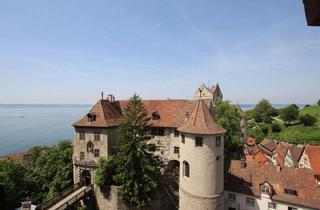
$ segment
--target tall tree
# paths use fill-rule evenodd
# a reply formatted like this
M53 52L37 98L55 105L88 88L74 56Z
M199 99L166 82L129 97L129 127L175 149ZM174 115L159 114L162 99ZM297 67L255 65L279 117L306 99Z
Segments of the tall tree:
M289 124L291 124L291 122L298 119L299 115L299 110L296 106L290 105L284 109L283 108L280 114L280 118L284 121Z
M271 123L272 119L273 116L277 116L278 114L276 109L272 107L271 103L267 100L266 99L262 99L256 106L254 109L254 118L256 122L260 122Z
M242 144L240 140L241 134L241 127L240 123L241 117L235 106L230 104L228 101L217 101L216 103L215 112L218 123L227 130L226 134L225 135L225 145L228 150L233 152L238 151Z
M153 156L153 154L147 151L146 140L150 138L148 134L147 125L148 127L147 111L142 102L139 96L135 94L129 101L124 113L124 117L119 127L119 137L117 147L118 151L115 157L115 161L117 166L116 173L114 177L115 181L121 184L120 197L126 202L139 208L145 206L150 202L152 194L158 183L158 178L160 171L160 163L157 158Z

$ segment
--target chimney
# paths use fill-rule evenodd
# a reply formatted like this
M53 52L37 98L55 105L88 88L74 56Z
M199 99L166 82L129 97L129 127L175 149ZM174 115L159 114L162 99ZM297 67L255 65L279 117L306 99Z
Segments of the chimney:
M109 94L107 99L108 99L110 103L112 103L116 100L115 99L114 95L110 94Z
M101 98L103 101L104 97L104 94L102 90L101 94Z
M242 161L241 159L240 164L241 169L247 168L246 167L246 163L243 159Z
M189 118L189 112L185 112L185 123Z
M277 172L281 172L281 166L279 165L276 166Z

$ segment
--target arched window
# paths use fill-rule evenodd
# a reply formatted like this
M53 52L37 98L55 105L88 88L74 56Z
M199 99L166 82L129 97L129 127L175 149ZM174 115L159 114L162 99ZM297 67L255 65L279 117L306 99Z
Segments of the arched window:
M190 177L190 167L188 162L184 161L183 162L183 175L187 177Z

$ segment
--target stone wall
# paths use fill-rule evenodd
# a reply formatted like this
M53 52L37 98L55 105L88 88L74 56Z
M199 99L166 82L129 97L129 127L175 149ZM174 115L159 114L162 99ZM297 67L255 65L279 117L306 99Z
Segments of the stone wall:
M120 187L118 186L111 186L111 187L104 190L101 190L99 187L95 186L95 192L98 209L99 210L137 210L137 208L127 205L122 202L118 199L118 194ZM139 210L173 210L177 210L167 194L165 192L163 188L159 187L154 196L154 198L150 205L144 208L140 209Z
M201 197L193 195L187 192L180 187L179 192L179 199L180 197L179 204L179 209L182 210L194 210L198 209L205 210L224 210L224 199L223 195L222 195L215 197Z

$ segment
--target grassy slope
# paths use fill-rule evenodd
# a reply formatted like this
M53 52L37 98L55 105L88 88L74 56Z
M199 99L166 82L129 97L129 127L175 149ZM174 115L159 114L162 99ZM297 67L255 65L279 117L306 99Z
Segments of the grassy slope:
M280 139L278 140L288 141L292 143L300 144L307 143L307 144L320 145L320 106L313 106L311 107L307 107L300 110L300 115L304 115L308 114L316 117L318 121L314 126L304 126L300 124L286 127L282 125L282 131L279 133L270 133L269 136L271 138Z
M281 126L282 130L280 133L271 133L271 128L267 137L273 139L277 139L282 141L286 141L297 144L303 144L303 143L315 145L320 145L320 106L313 106L311 107L307 107L300 110L300 115L304 115L308 114L316 117L318 121L314 126L304 126L297 121L298 125L293 125L286 127L281 119L275 118L273 119L273 123L277 123ZM252 127L257 127L258 131L259 131L263 123L257 123L252 120L249 120L249 133L254 133ZM266 137L261 132L257 132L260 133L256 137L261 140ZM246 112L248 118L250 119L251 112Z

